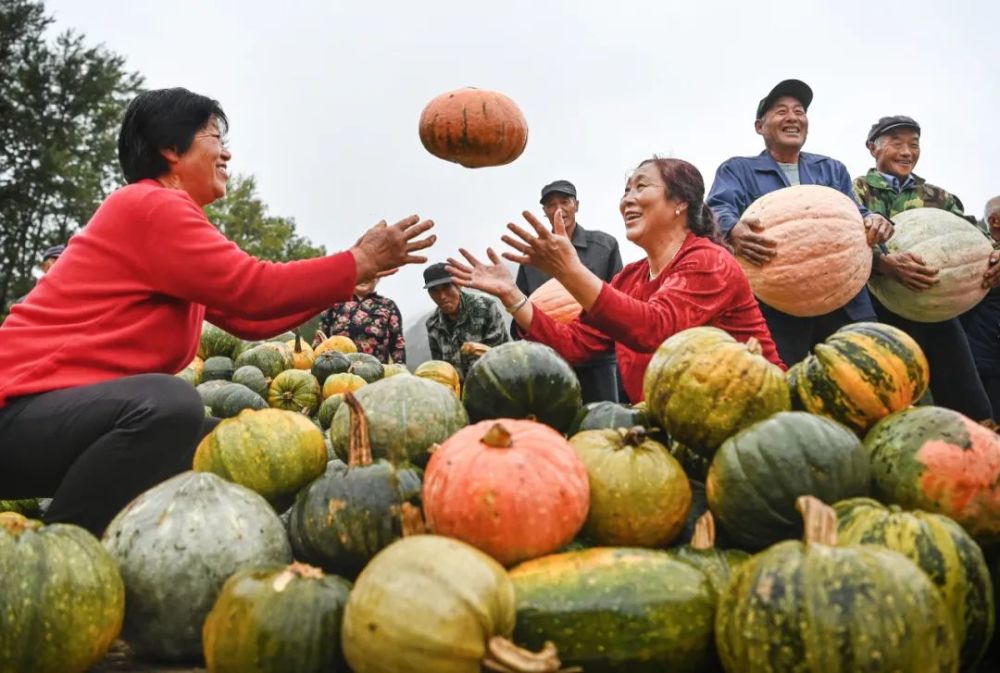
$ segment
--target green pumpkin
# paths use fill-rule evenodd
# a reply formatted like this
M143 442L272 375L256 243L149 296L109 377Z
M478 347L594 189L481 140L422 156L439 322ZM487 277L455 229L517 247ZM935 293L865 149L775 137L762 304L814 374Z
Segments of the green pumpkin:
M571 367L552 348L526 340L503 344L489 350L475 363L466 376L461 396L472 422L495 418L531 419L544 423L564 433L570 429L582 404L579 382Z
M392 462L407 462L422 466L426 463L432 446L443 442L454 433L468 424L468 417L460 401L445 386L416 376L397 376L366 385L353 393L364 410L370 432L373 455L376 459L386 459ZM330 426L330 436L336 452L344 461L348 457L351 411L345 405L336 411Z
M240 384L227 382L224 386L219 387L217 391L212 395L212 403L211 408L213 416L221 418L230 418L235 416L245 409L259 410L268 408L267 402L256 393L245 386Z
M210 673L336 673L348 670L342 659L339 637L344 609L350 590L350 583L340 577L324 575L319 569L299 563L288 566L276 565L256 566L239 571L227 580L204 624L203 636L206 664Z
M297 369L289 369L278 374L271 382L268 394L268 402L271 407L300 413L307 416L311 416L316 413L322 400L321 388L317 380L310 372Z
M19 514L28 518L37 518L41 516L41 504L39 498L31 498L29 499L0 500L0 513L5 512L11 512Z
M807 496L798 505L805 513L805 542L787 541L775 545L739 566L719 599L715 632L718 654L727 673L828 673L832 671L882 673L954 673L958 666L958 648L947 607L939 591L916 565L899 553L874 545L836 547L836 514L822 502Z
M671 454L680 464L689 478L697 481L704 482L707 477L708 471L711 465L711 460L694 451L677 441L673 441L670 445L669 450Z
M786 372L785 376L789 387L791 400L791 409L798 411L805 411L806 407L799 395L799 381L802 375L806 361L801 361L791 366Z
M9 673L82 673L101 660L121 631L125 610L125 589L116 564L93 536L84 529L68 524L45 525L13 512L0 513L0 642L0 672Z
M270 379L263 374L260 369L252 365L245 365L236 369L233 374L231 381L245 386L261 397L266 399L268 392L270 383Z
M243 342L237 337L207 322L203 322L197 355L204 360L217 356L223 356L233 360L238 356L243 346Z
M239 368L248 365L256 366L264 376L273 380L281 372L291 368L291 353L284 344L272 343L264 343L252 347L242 352L235 360L235 366Z
M339 352L330 350L323 352L316 356L311 369L311 372L319 382L321 386L325 383L327 377L333 374L346 373L352 363L345 355Z
M363 353L350 353L345 356L351 363L347 371L360 377L368 383L372 383L383 378L385 372L383 364L376 357Z
M198 385L196 389L202 399L203 405L211 408L214 403L215 396L223 387L228 385L230 382L225 380L217 379L218 380L207 381Z
M337 393L325 399L322 403L317 413L317 419L320 425L323 430L328 430L332 422L334 415L343 403L344 397L344 393ZM331 441L331 450L332 448L332 438Z
M588 673L677 673L702 671L711 660L715 599L706 576L690 566L671 559L665 552L645 549L599 548L544 557L523 563L509 572L516 591L517 614L514 636L516 644L533 649L548 641L554 642L564 664L578 666Z
M802 495L813 495L828 503L852 497L867 495L870 477L869 457L855 434L830 419L792 411L776 414L741 431L722 444L713 460L706 482L706 492L712 513L727 535L737 546L751 550L761 549L781 540L801 537L801 518L796 515L796 499Z
M668 554L671 558L691 566L702 572L708 579L714 593L718 595L726 588L733 572L736 568L751 557L744 551L732 549L727 550L715 548L716 538L714 521L711 512L706 511L697 519L692 537L689 544L668 550Z
M688 480L681 467L662 444L647 438L645 431L640 426L629 430L587 430L573 436L569 442L587 469L590 487L590 506L582 532L585 537L602 546L659 547L668 544L681 531L691 504L691 492Z
M886 506L869 498L855 498L837 503L834 508L838 519L838 545L877 544L902 554L922 569L940 590L952 616L956 637L961 649L961 671L973 671L985 652L994 630L994 605L989 571L982 551L972 538L957 524L946 516L918 511L904 512L897 506Z
M185 368L176 374L176 376L186 381L193 386L197 386L203 382L202 378L203 362L200 358L196 358L191 362Z
M649 427L651 423L644 409L631 407L613 402L601 401L586 404L581 408L567 434L571 436L585 430L631 428L638 426Z
M205 360L202 371L202 381L205 382L215 380L221 380L230 381L234 372L234 367L232 359L224 356L214 356Z
M392 363L384 365L384 373L383 378L389 378L389 377L401 374L409 374L411 373L405 364L397 363Z

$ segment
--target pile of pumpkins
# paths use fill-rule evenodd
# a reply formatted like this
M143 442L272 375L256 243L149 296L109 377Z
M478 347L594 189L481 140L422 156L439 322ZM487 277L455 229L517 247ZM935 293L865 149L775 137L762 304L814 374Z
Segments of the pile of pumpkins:
M48 525L14 513L0 514L0 577L11 578L0 595L0 671L81 672L96 663L119 634L139 657L161 661L204 661L211 673L352 671L356 673L605 672L974 671L993 639L996 597L991 575L1000 579L1000 435L950 410L914 405L928 387L927 359L908 335L884 324L846 326L785 373L762 357L758 343L741 343L712 326L690 329L666 339L648 365L641 404L581 403L580 385L569 365L547 346L521 341L485 350L463 381L443 362L414 372L364 357L343 337L332 337L312 351L297 337L250 345L206 324L199 359L180 374L197 386L209 413L225 418L197 449L191 470L148 490L119 513L100 542L72 525Z

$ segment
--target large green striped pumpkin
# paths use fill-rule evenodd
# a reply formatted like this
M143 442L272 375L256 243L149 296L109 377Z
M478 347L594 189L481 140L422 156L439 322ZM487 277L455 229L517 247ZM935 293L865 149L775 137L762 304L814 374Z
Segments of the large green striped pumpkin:
M281 372L292 368L293 361L292 354L285 344L268 342L254 346L243 351L235 360L235 367L239 368L248 365L256 366L264 376L272 380Z
M238 383L226 382L211 394L211 402L209 406L213 416L221 418L231 418L236 416L245 409L259 410L268 408L267 402L259 395L247 387Z
M803 497L806 520L805 542L787 541L774 545L737 568L721 597L716 614L715 635L719 656L727 673L955 673L958 669L958 647L947 606L940 592L922 570L903 555L877 545L836 546L836 514L814 498Z
M955 634L961 649L961 667L963 671L973 671L984 653L994 630L994 604L989 571L982 551L973 539L952 520L944 516L920 511L904 512L897 506L887 506L868 498L857 498L836 503L834 509L838 518L838 545L879 544L902 554L917 564L939 588L951 613Z
M813 348L813 353L805 359L797 373L798 396L806 411L831 418L862 434L878 421L891 413L907 408L923 395L929 385L929 366L923 351L912 338L900 329L881 323L854 323L844 327Z
M938 322L948 320L964 313L980 302L989 290L982 286L983 274L987 270L992 249L991 241L977 227L956 214L936 208L914 208L893 216L894 234L886 243L890 253L912 253L920 256L929 267L938 269L937 282L928 289L918 291L910 290L894 277L880 274L873 275L868 282L870 290L885 306L898 315L918 322Z
M197 355L203 360L216 356L223 356L234 359L238 356L243 346L242 340L235 336L207 322L203 322Z
M271 381L268 392L267 399L269 405L274 408L298 412L307 416L313 416L317 411L322 401L322 394L320 385L317 379L308 371L300 369L289 369L280 373Z
M647 410L654 422L687 447L709 458L723 441L741 429L780 411L790 409L789 389L781 369L764 358L755 339L742 344L724 331L714 327L696 327L674 334L660 345L650 362L644 376L643 389Z

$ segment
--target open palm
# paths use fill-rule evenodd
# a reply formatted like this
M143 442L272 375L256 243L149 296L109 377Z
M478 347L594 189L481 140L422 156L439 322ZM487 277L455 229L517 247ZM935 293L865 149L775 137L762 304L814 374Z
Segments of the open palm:
M465 249L458 250L468 263L466 265L453 258L448 258L448 264L447 269L460 286L473 288L500 298L518 291L514 279L510 272L492 248L487 248L487 254L490 264L481 261Z

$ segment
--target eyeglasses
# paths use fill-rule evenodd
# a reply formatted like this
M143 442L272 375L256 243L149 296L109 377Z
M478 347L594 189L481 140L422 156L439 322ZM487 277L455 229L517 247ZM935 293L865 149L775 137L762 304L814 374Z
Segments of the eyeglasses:
M228 137L220 133L199 133L194 137L211 137L217 139L217 140L223 149L227 149L229 146L229 142Z

